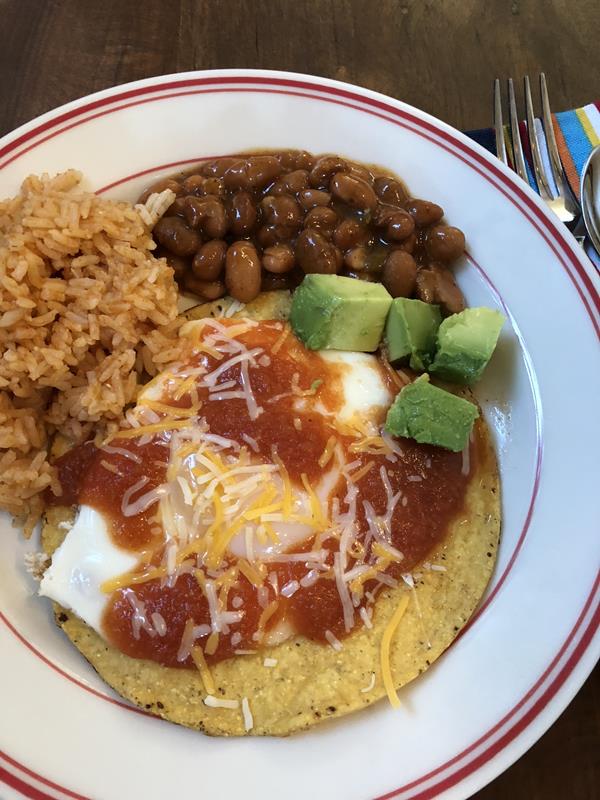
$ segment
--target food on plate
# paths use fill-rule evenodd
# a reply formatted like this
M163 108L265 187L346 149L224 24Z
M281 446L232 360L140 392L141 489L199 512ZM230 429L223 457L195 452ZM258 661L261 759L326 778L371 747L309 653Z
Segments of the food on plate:
M261 734L284 735L363 707L385 696L398 706L397 690L426 669L449 646L475 609L493 570L500 529L498 473L490 433L469 388L490 361L504 317L491 309L468 309L447 265L463 253L464 235L442 221L441 207L409 196L400 180L338 156L285 152L221 158L149 187L135 207L83 193L79 174L26 179L19 196L0 205L1 343L7 358L0 369L2 413L9 424L2 446L0 505L25 520L28 533L44 509L41 594L54 601L56 622L104 679L121 695L160 717L216 735ZM205 301L177 314L177 285ZM458 385L435 386L426 371Z
M385 340L389 361L395 365L401 365L407 362L417 371L424 371L432 361L436 345L436 335L441 322L441 314L438 306L425 303L419 300L404 298L396 298L391 304L385 327Z
M420 442L444 447L455 452L464 451L468 444L475 420L479 415L477 407L474 403L451 393L430 383L429 377L426 373L405 386L396 397L387 414L385 429L395 436L408 437Z
M65 538L42 582L42 592L63 603L56 611L58 623L100 674L123 696L163 717L214 734L286 734L367 705L387 694L396 703L396 689L423 671L447 647L473 611L491 573L499 532L498 483L495 461L485 424L479 419L466 452L460 454L389 437L380 430L397 387L381 357L365 353L307 350L283 321L253 321L244 308L232 316L194 320L181 331L191 344L190 357L157 378L140 394L131 424L102 448L68 452L59 468L65 488L72 481L70 501L81 505L73 526L73 508L53 508L43 535L49 552ZM165 541L164 528L174 535Z
M380 284L368 283L333 275L308 275L294 293L291 311L290 321L295 334L309 349L316 350L327 349L372 352L378 348L392 299L386 289Z
M487 308L469 308L444 320L439 327L437 334L437 350L430 371L443 379L461 384L471 385L479 380L492 355L505 319L500 312Z
M164 261L153 258L155 246L149 230L173 199L171 193L153 197L143 208L105 199L83 190L80 174L72 170L52 178L32 176L25 180L18 196L0 203L0 501L0 506L19 518L29 534L43 509L42 494L48 487L59 490L47 456L49 443L57 430L76 442L94 434L99 426L116 425L125 407L133 402L145 375L155 375L175 354L177 346L177 293L171 271Z
M307 274L337 274L365 281L382 283L393 297L413 297L438 304L445 315L464 309L464 299L449 266L464 254L465 236L460 230L442 222L444 211L438 204L412 197L400 179L378 166L360 164L336 154L314 155L301 150L248 154L214 159L173 177L160 179L141 195L141 203L153 192L173 191L175 200L153 231L160 252L172 266L181 289L208 302L228 294L242 302L248 302L262 290L295 289Z

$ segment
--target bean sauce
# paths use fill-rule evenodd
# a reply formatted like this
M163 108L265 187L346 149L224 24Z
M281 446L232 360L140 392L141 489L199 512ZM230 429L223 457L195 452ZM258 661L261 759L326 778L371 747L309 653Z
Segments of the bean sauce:
M443 207L429 200L412 197L400 178L378 167L356 163L336 154L315 155L302 151L291 150L222 157L205 162L188 171L159 181L142 193L141 203L153 192L171 188L177 197L152 233L159 246L157 254L166 258L181 289L204 301L222 296L226 291L242 302L249 302L262 291L296 288L306 273L338 274L358 280L382 282L393 297L410 297L441 305L443 315L464 307L464 299L449 268L464 253L465 235L458 228L445 224Z

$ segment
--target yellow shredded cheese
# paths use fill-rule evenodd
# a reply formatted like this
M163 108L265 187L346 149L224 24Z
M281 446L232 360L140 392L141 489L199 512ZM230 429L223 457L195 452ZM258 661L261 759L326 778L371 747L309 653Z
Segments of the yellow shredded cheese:
M140 437L146 435L163 432L169 430L180 429L189 425L188 420L165 420L160 422L134 428L122 430L118 431L109 438L107 443L115 439L127 439Z
M409 594L404 594L400 601L383 634L380 652L380 661L383 681L389 701L393 707L397 708L401 706L394 683L391 671L390 658L390 645L394 634L399 624L407 609L409 602Z
M202 649L199 645L194 645L191 650L191 656L199 672L206 692L210 695L215 695L216 691L214 681L204 656Z
M330 436L327 442L323 452L318 460L319 467L324 468L331 459L334 453L337 441L334 436Z

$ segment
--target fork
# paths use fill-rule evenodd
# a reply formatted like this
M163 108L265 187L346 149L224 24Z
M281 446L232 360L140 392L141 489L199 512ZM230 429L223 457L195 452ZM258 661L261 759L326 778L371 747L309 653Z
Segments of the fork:
M542 144L536 128L529 76L525 76L524 83L527 134L531 151L534 173L540 196L557 217L571 230L577 226L581 217L581 208L568 183L558 150L552 121L545 73L540 73L540 88L542 111L542 124L548 152L551 176L549 175L541 154ZM512 166L520 177L529 185L522 144L519 132L519 121L513 79L508 78L508 107L511 147L512 145L513 165L509 164L504 133L500 79L494 79L494 124L497 155L506 165Z

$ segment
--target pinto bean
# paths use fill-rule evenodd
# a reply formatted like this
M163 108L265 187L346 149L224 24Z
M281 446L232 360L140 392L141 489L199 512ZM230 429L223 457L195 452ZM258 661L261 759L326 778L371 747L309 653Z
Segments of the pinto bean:
M255 246L250 242L242 240L232 243L227 250L225 264L225 285L230 295L242 303L247 303L254 299L259 294L261 287L261 263Z
M199 279L192 273L188 273L185 278L184 283L186 289L190 292L207 301L213 301L224 296L226 292L226 288L224 283L220 281L204 281Z
M206 281L215 281L220 275L224 265L226 252L228 246L224 240L214 239L201 246L195 255L192 262L192 269L195 275L200 279Z
M376 226L384 228L383 237L389 241L403 241L414 232L415 222L409 213L402 209L392 206L381 204L376 209L373 217L373 221Z
M138 202L144 204L151 194L159 193L167 189L170 189L178 196L182 195L184 191L180 183L172 178L163 178L153 184L144 191L140 196Z
M377 197L374 190L366 181L359 177L345 173L335 173L330 182L330 190L332 195L353 208L365 211L371 211L377 206Z
M200 170L201 174L207 177L223 177L226 171L240 160L239 157L222 157L206 162L202 165Z
M281 173L283 169L279 160L274 156L253 156L240 160L228 168L223 177L225 185L228 189L237 189L248 190L264 188L274 181Z
M414 291L417 273L417 267L414 258L408 253L399 249L390 252L387 256L384 263L382 273L382 282L392 297L411 297Z
M275 183L269 192L274 195L287 194L295 195L308 187L308 171L304 169L299 169L281 176Z
M434 263L418 270L416 278L416 297L425 302L440 305L443 313L448 315L462 311L465 307L464 297L454 278L452 272L446 267L440 264Z
M184 211L185 209L185 197L177 197L171 205L166 211L165 216L174 216L185 217Z
M229 220L224 206L221 200L213 196L207 196L199 198L192 196L188 196L185 200L185 216L188 223L191 227L201 229L205 234L211 238L222 238L228 230L229 224Z
M344 258L344 265L346 269L355 272L359 272L366 269L367 261L367 248L364 246L358 246L345 253Z
M455 260L463 254L465 246L465 238L463 232L455 227L441 224L432 227L428 230L425 242L425 248L430 258L435 261L446 262L450 262Z
M263 198L260 204L265 222L269 225L281 226L292 231L300 227L302 219L301 211L299 205L293 197L289 195L282 195L278 196L268 195Z
M332 234L339 220L338 216L333 209L326 207L313 207L307 214L304 220L303 227L318 230L324 235L329 238Z
M322 189L328 186L330 180L333 174L337 172L343 172L348 170L348 163L336 155L327 155L319 158L314 165L309 174L309 182L312 187Z
M429 201L412 198L405 205L406 210L410 213L418 227L423 227L435 224L440 221L444 213L443 209L438 205Z
M343 262L342 253L318 231L311 229L306 229L301 232L296 241L296 259L305 273L337 274Z
M183 257L190 256L195 253L200 246L201 242L201 238L197 231L190 228L182 218L178 217L165 216L158 221L155 226L153 232L156 239L163 247L175 255Z
M251 232L255 225L257 217L257 209L251 196L248 192L240 191L235 194L231 201L231 213L232 219L231 226L231 230L234 235L240 237L246 236Z
M377 195L383 203L399 207L402 207L407 200L408 196L401 182L391 177L377 177L374 182L374 188Z
M279 244L266 248L263 253L262 264L265 270L271 273L278 274L288 273L295 265L295 258L293 250L289 245Z
M199 174L194 174L185 178L182 183L182 188L185 195L193 194L198 195L204 194L204 186L206 179L205 177Z
M363 180L370 185L373 185L374 181L374 176L369 169L361 165L349 161L347 169L347 173L355 177L359 178Z
M306 210L319 206L328 206L331 201L331 194L325 191L313 189L306 189L308 190L301 191L298 198L300 205Z
M343 252L358 245L365 243L369 235L367 230L363 224L353 219L347 218L342 220L336 228L333 234L333 241Z

